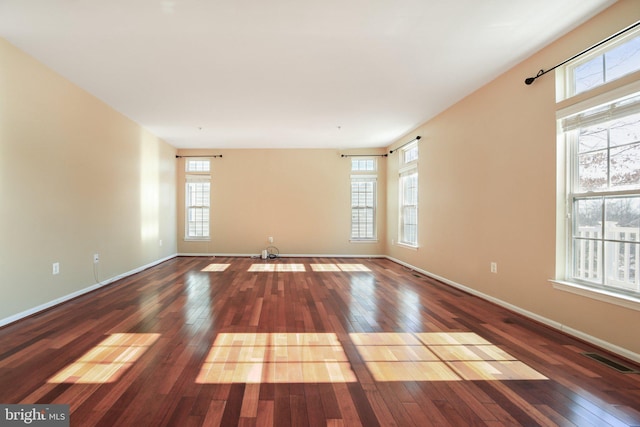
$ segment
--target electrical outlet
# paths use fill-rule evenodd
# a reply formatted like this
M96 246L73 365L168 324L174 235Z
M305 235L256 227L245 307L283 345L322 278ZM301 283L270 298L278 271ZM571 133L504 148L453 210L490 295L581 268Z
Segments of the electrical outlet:
M99 263L100 260L99 255L98 253L97 253L93 255L93 261L95 264Z
M491 262L490 265L490 272L496 274L497 274L497 263L495 262Z
M274 241L274 238L271 236L268 237L268 242L271 243L275 242Z
M52 274L54 275L58 275L60 272L60 266L59 262L54 262L52 265Z
M159 245L160 247L163 246L163 241L161 240L159 240Z

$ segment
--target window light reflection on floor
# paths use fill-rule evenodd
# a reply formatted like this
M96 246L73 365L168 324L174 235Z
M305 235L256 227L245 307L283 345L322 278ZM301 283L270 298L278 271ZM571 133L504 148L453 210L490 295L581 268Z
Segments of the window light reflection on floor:
M159 338L160 334L116 333L112 334L90 350L73 363L64 368L48 380L49 383L80 383L85 384L114 382L143 355L146 350Z
M261 264L252 264L247 271L252 272L305 272L306 270L304 264L282 264L266 263Z
M200 271L207 272L222 272L226 270L230 265L231 264L218 264L212 263L207 266Z
M311 267L314 272L331 272L335 271L352 272L367 272L371 271L369 268L362 264L335 264L330 263L326 264L311 264Z
M218 335L206 359L196 380L197 383L214 383L218 384L239 383L336 383L355 382L356 378L345 353L335 334L331 333L223 333Z
M547 378L475 333L464 332L436 333L351 333L350 337L376 381L425 381L492 380L543 380Z

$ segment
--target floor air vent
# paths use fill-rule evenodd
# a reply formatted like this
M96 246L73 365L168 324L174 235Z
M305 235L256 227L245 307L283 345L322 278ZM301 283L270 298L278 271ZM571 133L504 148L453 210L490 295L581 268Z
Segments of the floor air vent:
M585 352L587 353L582 353L583 355L599 362L605 365L622 373L640 373L640 371L631 368L614 361L602 355L595 353L591 353Z

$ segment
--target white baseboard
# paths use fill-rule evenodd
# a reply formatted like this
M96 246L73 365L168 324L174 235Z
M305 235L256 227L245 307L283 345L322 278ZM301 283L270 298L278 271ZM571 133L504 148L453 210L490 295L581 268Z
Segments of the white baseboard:
M387 255L367 254L279 254L278 257L287 258L387 258ZM210 257L260 257L260 253L249 254L231 253L180 253L176 256L187 256Z
M387 259L416 271L434 279L500 306L562 332L611 352L619 355L629 360L640 363L640 354L631 351L625 348L616 345L567 326L499 299L445 278L416 267L392 257L386 256Z
M0 320L0 327L4 326L32 315L50 308L100 288L108 285L114 282L142 271L176 257L178 255L174 254L167 257L160 259L148 264L108 279L61 297L40 305L24 311Z

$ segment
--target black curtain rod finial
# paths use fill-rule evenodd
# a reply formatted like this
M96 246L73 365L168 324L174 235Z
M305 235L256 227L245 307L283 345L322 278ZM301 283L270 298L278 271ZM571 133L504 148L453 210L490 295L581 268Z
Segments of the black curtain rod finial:
M541 69L537 74L535 77L530 77L524 80L526 85L530 85L539 77L545 74L547 72Z

